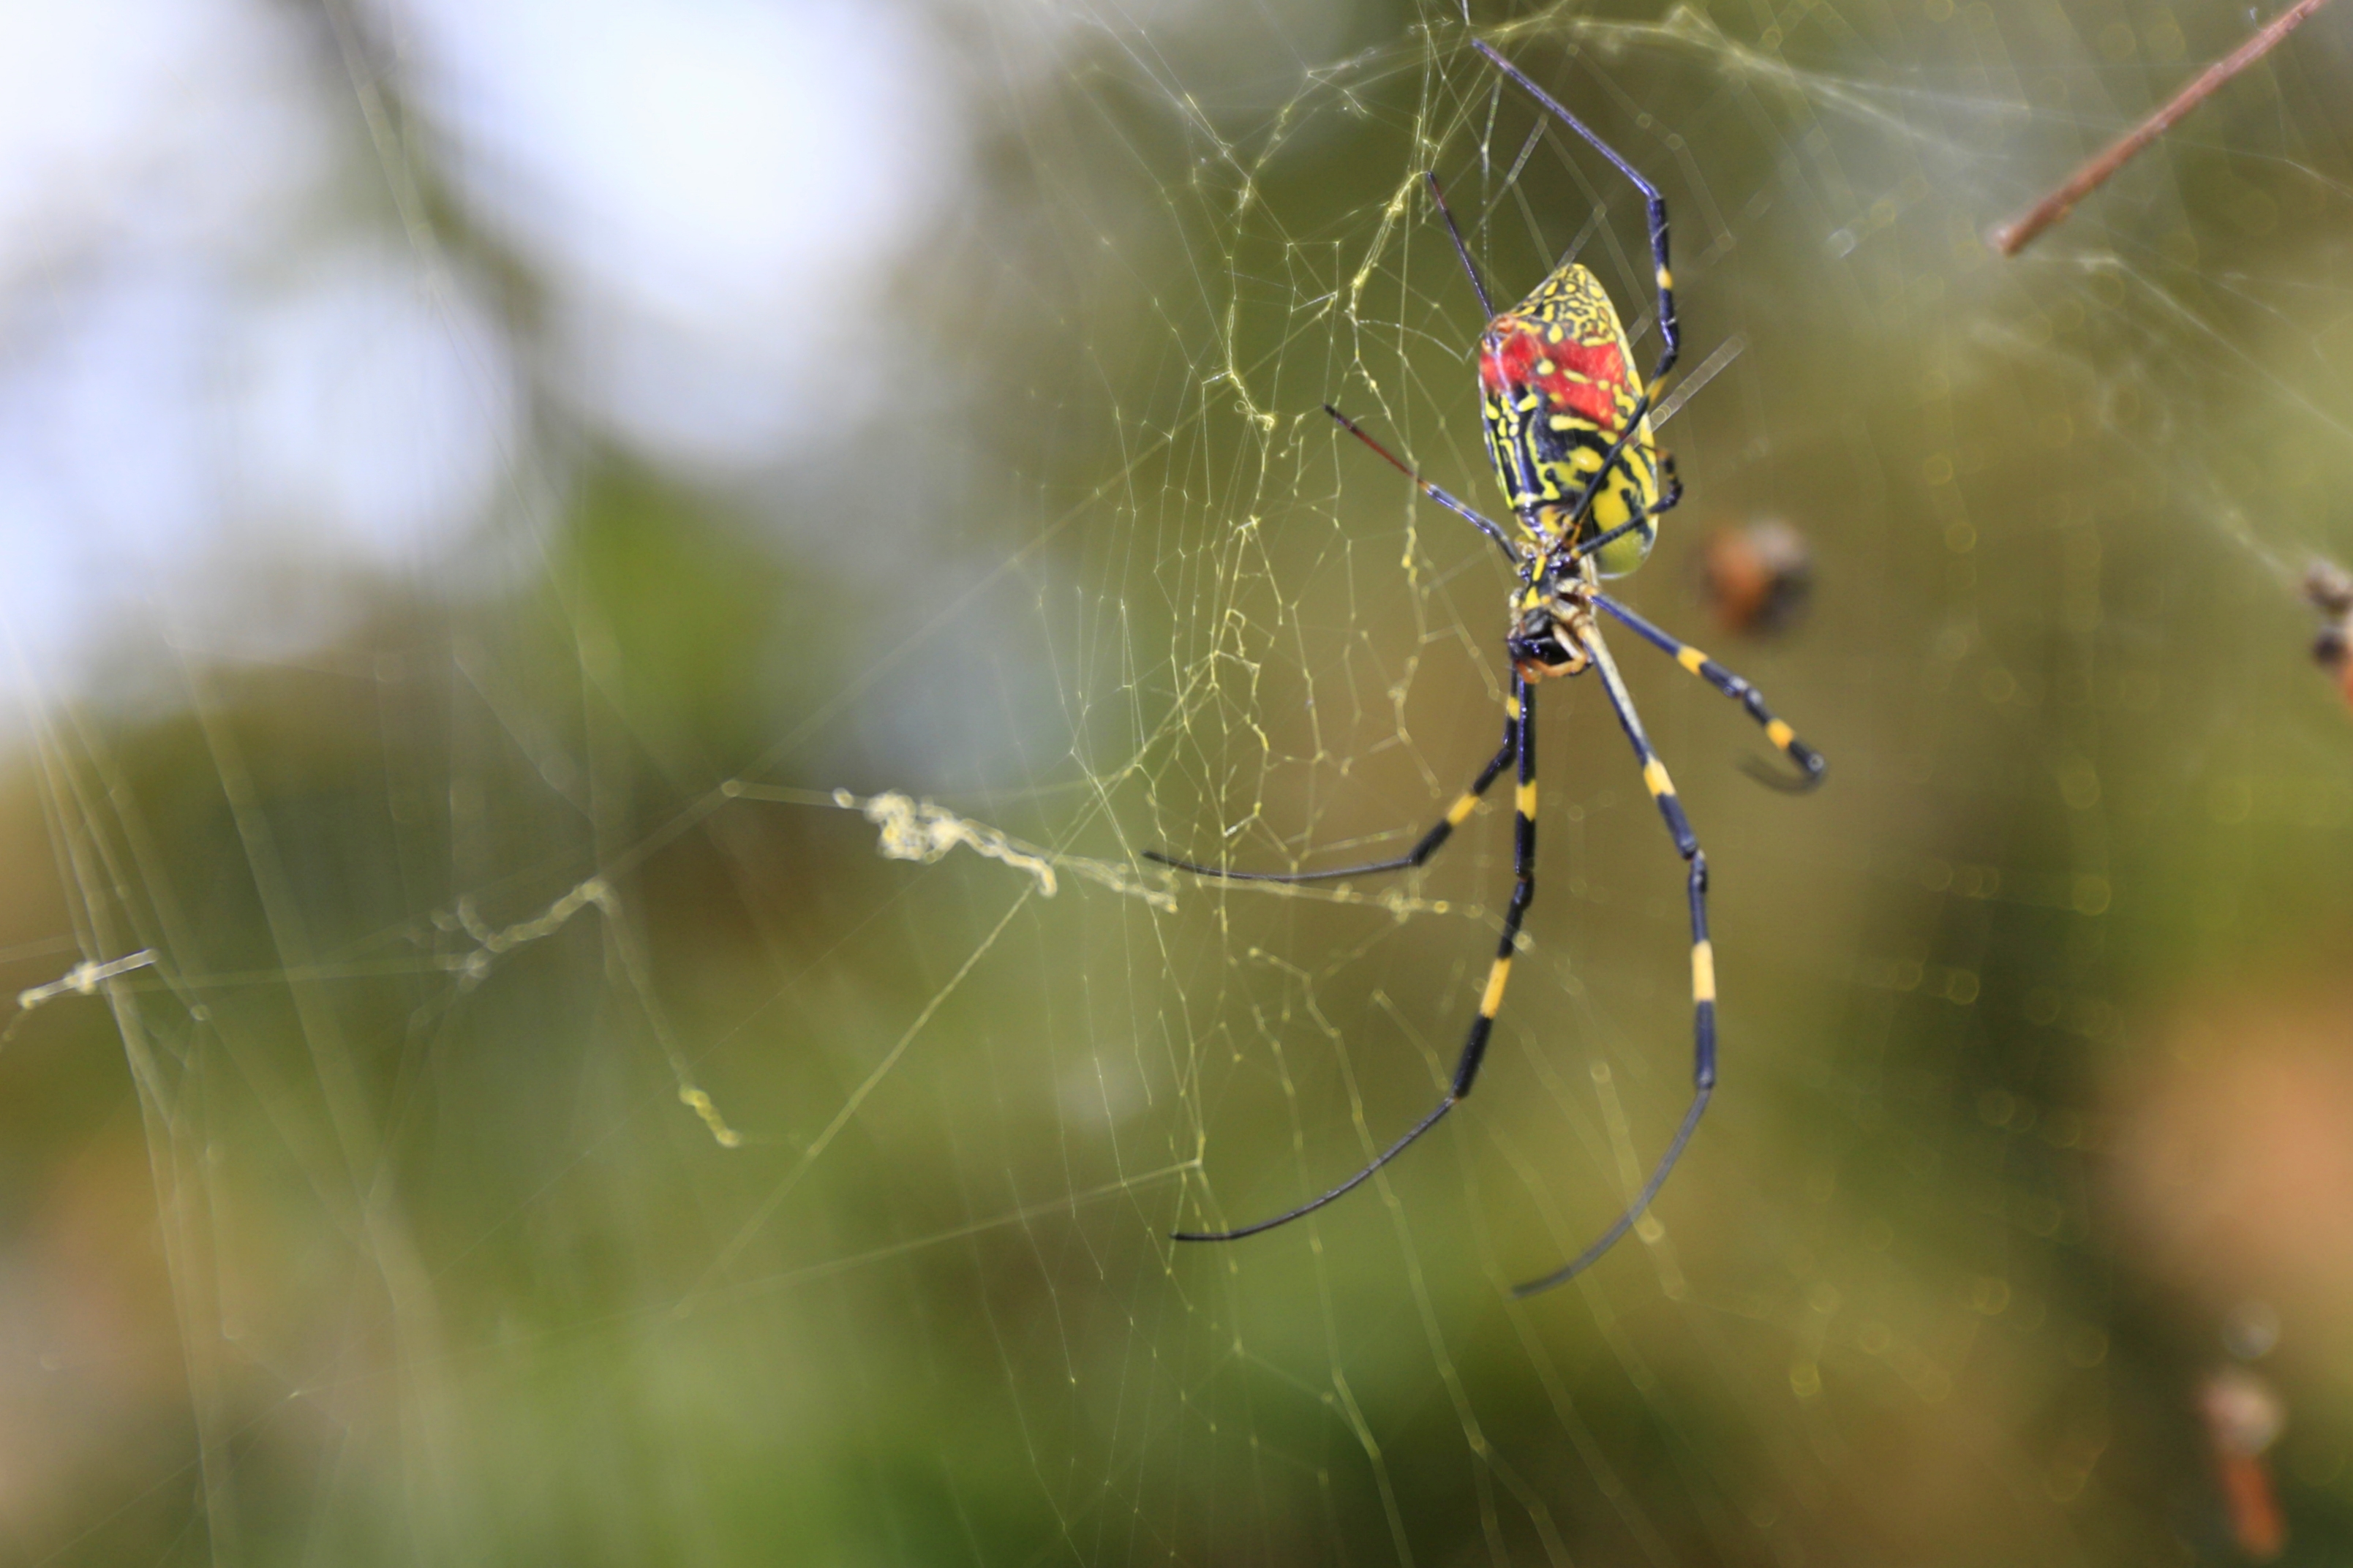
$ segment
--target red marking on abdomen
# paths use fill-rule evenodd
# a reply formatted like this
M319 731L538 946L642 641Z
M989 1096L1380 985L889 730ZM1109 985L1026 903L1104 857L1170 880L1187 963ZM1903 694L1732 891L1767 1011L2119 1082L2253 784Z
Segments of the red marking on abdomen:
M1527 385L1534 378L1534 364L1540 356L1540 346L1535 335L1525 328L1513 327L1497 333L1493 328L1482 341L1480 365L1482 384L1491 392L1516 391Z
M1483 343L1479 364L1483 386L1491 393L1517 397L1533 388L1549 408L1571 411L1604 431L1615 432L1618 423L1618 394L1628 383L1623 355L1615 343L1546 342L1539 329L1514 324L1497 333L1493 328ZM1548 359L1554 367L1550 374L1540 374L1538 365Z

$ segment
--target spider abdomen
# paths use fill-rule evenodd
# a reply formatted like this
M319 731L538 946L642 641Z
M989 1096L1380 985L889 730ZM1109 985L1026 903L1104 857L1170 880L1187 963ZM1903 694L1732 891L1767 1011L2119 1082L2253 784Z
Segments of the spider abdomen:
M1560 268L1514 309L1494 318L1482 336L1480 358L1485 437L1511 511L1547 547L1556 546L1574 519L1576 504L1627 427L1643 391L1617 311L1601 284L1586 267L1572 262ZM1587 539L1641 518L1641 522L1592 557L1602 576L1622 576L1642 564L1656 537L1656 521L1648 514L1661 496L1660 455L1646 415L1602 483L1577 536Z

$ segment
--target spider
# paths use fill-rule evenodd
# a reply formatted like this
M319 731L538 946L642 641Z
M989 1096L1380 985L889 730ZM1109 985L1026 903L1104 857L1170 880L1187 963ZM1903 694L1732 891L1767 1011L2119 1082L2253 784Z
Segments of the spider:
M1426 177L1432 198L1488 321L1478 348L1486 445L1517 531L1509 531L1420 476L1329 404L1324 411L1440 505L1478 528L1504 552L1516 577L1505 644L1513 672L1501 746L1448 811L1404 856L1347 868L1276 873L1230 870L1147 850L1147 858L1190 874L1228 880L1301 884L1420 868L1437 853L1506 769L1516 765L1514 885L1488 978L1449 1087L1435 1108L1360 1170L1321 1195L1270 1218L1229 1230L1176 1232L1179 1242L1230 1242L1291 1223L1347 1194L1413 1144L1472 1090L1504 994L1523 921L1535 892L1536 797L1534 686L1546 679L1595 671L1639 762L1645 784L1687 869L1694 1026L1694 1091L1683 1121L1643 1187L1593 1244L1568 1264L1514 1289L1523 1297L1562 1284L1597 1261L1634 1224L1663 1184L1694 1134L1717 1081L1715 987L1706 912L1707 863L1601 635L1598 609L1740 705L1798 771L1791 776L1744 761L1760 781L1796 793L1822 781L1825 762L1769 710L1751 684L1601 593L1600 579L1627 575L1644 562L1656 538L1657 520L1682 497L1670 456L1658 447L1649 416L1656 391L1678 357L1665 205L1655 185L1496 50L1474 39L1476 49L1630 179L1646 200L1662 350L1646 391L1631 365L1622 323L1603 286L1586 267L1566 258L1518 306L1498 314L1433 172Z

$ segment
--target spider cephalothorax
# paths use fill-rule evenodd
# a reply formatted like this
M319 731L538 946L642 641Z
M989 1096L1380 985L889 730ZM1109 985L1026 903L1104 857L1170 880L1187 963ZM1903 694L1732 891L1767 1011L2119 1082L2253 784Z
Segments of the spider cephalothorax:
M1514 597L1516 615L1505 645L1517 675L1526 682L1580 674L1591 665L1586 644L1592 632L1594 584L1582 563L1520 591Z

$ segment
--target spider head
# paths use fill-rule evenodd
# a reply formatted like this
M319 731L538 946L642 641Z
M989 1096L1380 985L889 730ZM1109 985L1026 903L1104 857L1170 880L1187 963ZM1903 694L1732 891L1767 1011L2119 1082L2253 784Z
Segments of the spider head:
M1587 657L1567 634L1549 603L1533 595L1514 621L1513 632L1507 637L1507 649L1519 678L1531 682L1553 677L1575 675L1584 668Z

